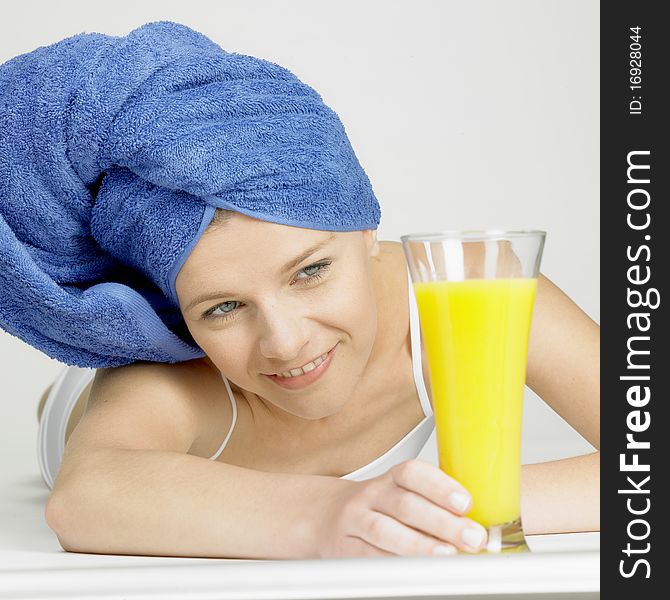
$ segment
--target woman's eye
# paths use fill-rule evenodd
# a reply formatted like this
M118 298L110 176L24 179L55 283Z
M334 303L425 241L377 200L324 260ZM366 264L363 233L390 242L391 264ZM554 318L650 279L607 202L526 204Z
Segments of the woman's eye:
M237 307L219 312L219 309L224 309L231 305L238 305L242 303L238 301L227 301L210 308L202 315L204 319L227 320L231 318ZM327 271L332 261L328 261L320 263L316 263L302 269L301 273L305 273L307 277L301 278L297 278L302 284L314 282L320 279L325 271Z
M237 301L228 301L223 303L222 303L205 312L203 315L206 318L226 318L229 313L233 312L234 309L225 311L221 314L215 314L215 310L216 311L227 305L236 304L240 303Z
M321 265L311 265L300 271L302 272L306 272L313 269L317 269L314 273L313 275L309 273L307 273L309 277L311 277L316 275L320 273L320 271Z

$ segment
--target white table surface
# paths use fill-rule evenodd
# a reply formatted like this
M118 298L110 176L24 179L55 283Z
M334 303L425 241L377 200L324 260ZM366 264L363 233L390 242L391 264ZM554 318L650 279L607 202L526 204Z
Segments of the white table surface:
M326 560L265 561L88 555L58 552L3 551L0 555L0 598L123 598L127 600L151 598L234 599L397 598L467 598L471 600L487 598L560 599L590 599L599 597L599 534L573 534L529 537L530 553L506 555L460 555L453 557L402 557Z

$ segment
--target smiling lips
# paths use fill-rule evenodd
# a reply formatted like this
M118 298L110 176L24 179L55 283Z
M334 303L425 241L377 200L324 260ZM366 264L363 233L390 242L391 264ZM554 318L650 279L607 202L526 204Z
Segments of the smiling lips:
M328 357L328 353L326 352L315 360L300 367L287 371L280 373L275 374L280 377L293 377L302 375L309 372L313 370L317 367Z
M337 343L328 353L319 357L314 361L300 368L292 370L283 374L266 375L278 385L287 389L300 389L310 385L320 379L328 369L333 360L333 356L338 345Z

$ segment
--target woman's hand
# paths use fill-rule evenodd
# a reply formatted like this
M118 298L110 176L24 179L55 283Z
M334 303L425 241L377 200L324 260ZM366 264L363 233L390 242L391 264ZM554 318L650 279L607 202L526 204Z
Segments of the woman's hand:
M398 555L405 556L428 555L435 553L456 554L458 550L478 553L486 544L486 531L481 525L465 517L472 504L471 497L465 488L434 465L416 458L394 466L381 476L361 482L351 482L327 501L326 512L317 527L317 551L321 558ZM434 552L435 548L440 546L446 549Z

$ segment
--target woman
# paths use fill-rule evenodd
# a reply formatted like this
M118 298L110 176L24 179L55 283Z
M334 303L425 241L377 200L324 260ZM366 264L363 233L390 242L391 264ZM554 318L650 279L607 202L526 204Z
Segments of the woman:
M468 491L431 464L409 460L390 467L387 455L384 473L368 479L364 469L427 419L413 375L407 268L400 244L375 241L371 231L329 235L260 221L241 215L226 215L226 222L217 220L198 243L177 277L177 290L186 324L207 357L175 365L142 364L97 371L85 413L70 438L52 498L64 501L47 515L63 546L73 551L257 558L278 558L429 554L437 547L468 552L480 550L487 540L474 537L483 529L467 518ZM526 383L595 447L599 448L599 327L552 283L540 275L530 337ZM598 530L598 455L594 454L522 467L522 520L527 534ZM301 365L335 348L325 375L302 389L286 389L270 375ZM228 376L238 410L233 432L213 465L201 460L214 455L234 420L221 372ZM320 241L324 246L286 272L278 267ZM454 492L464 494L466 504L457 508L446 501ZM431 396L424 348L421 344L422 372ZM226 526L212 527L214 515L222 515ZM101 523L100 510L111 515Z
M376 242L379 206L339 120L316 93L282 67L251 57L226 53L204 36L176 23L150 23L120 38L83 33L0 66L1 105L12 107L0 132L0 177L9 193L0 196L0 269L6 292L0 300L0 323L25 341L69 365L46 398L39 432L48 432L59 414L71 423L61 464L52 465L53 490L46 508L46 520L66 550L97 553L256 558L294 558L476 552L487 545L483 528L466 516L473 501L465 487L433 465L414 459L433 427L428 375L405 259L397 242ZM598 327L551 282L539 278L529 350L527 384L598 448ZM524 468L522 518L527 533L591 530L598 528L598 453ZM94 381L70 415L65 383L76 366L95 369Z

